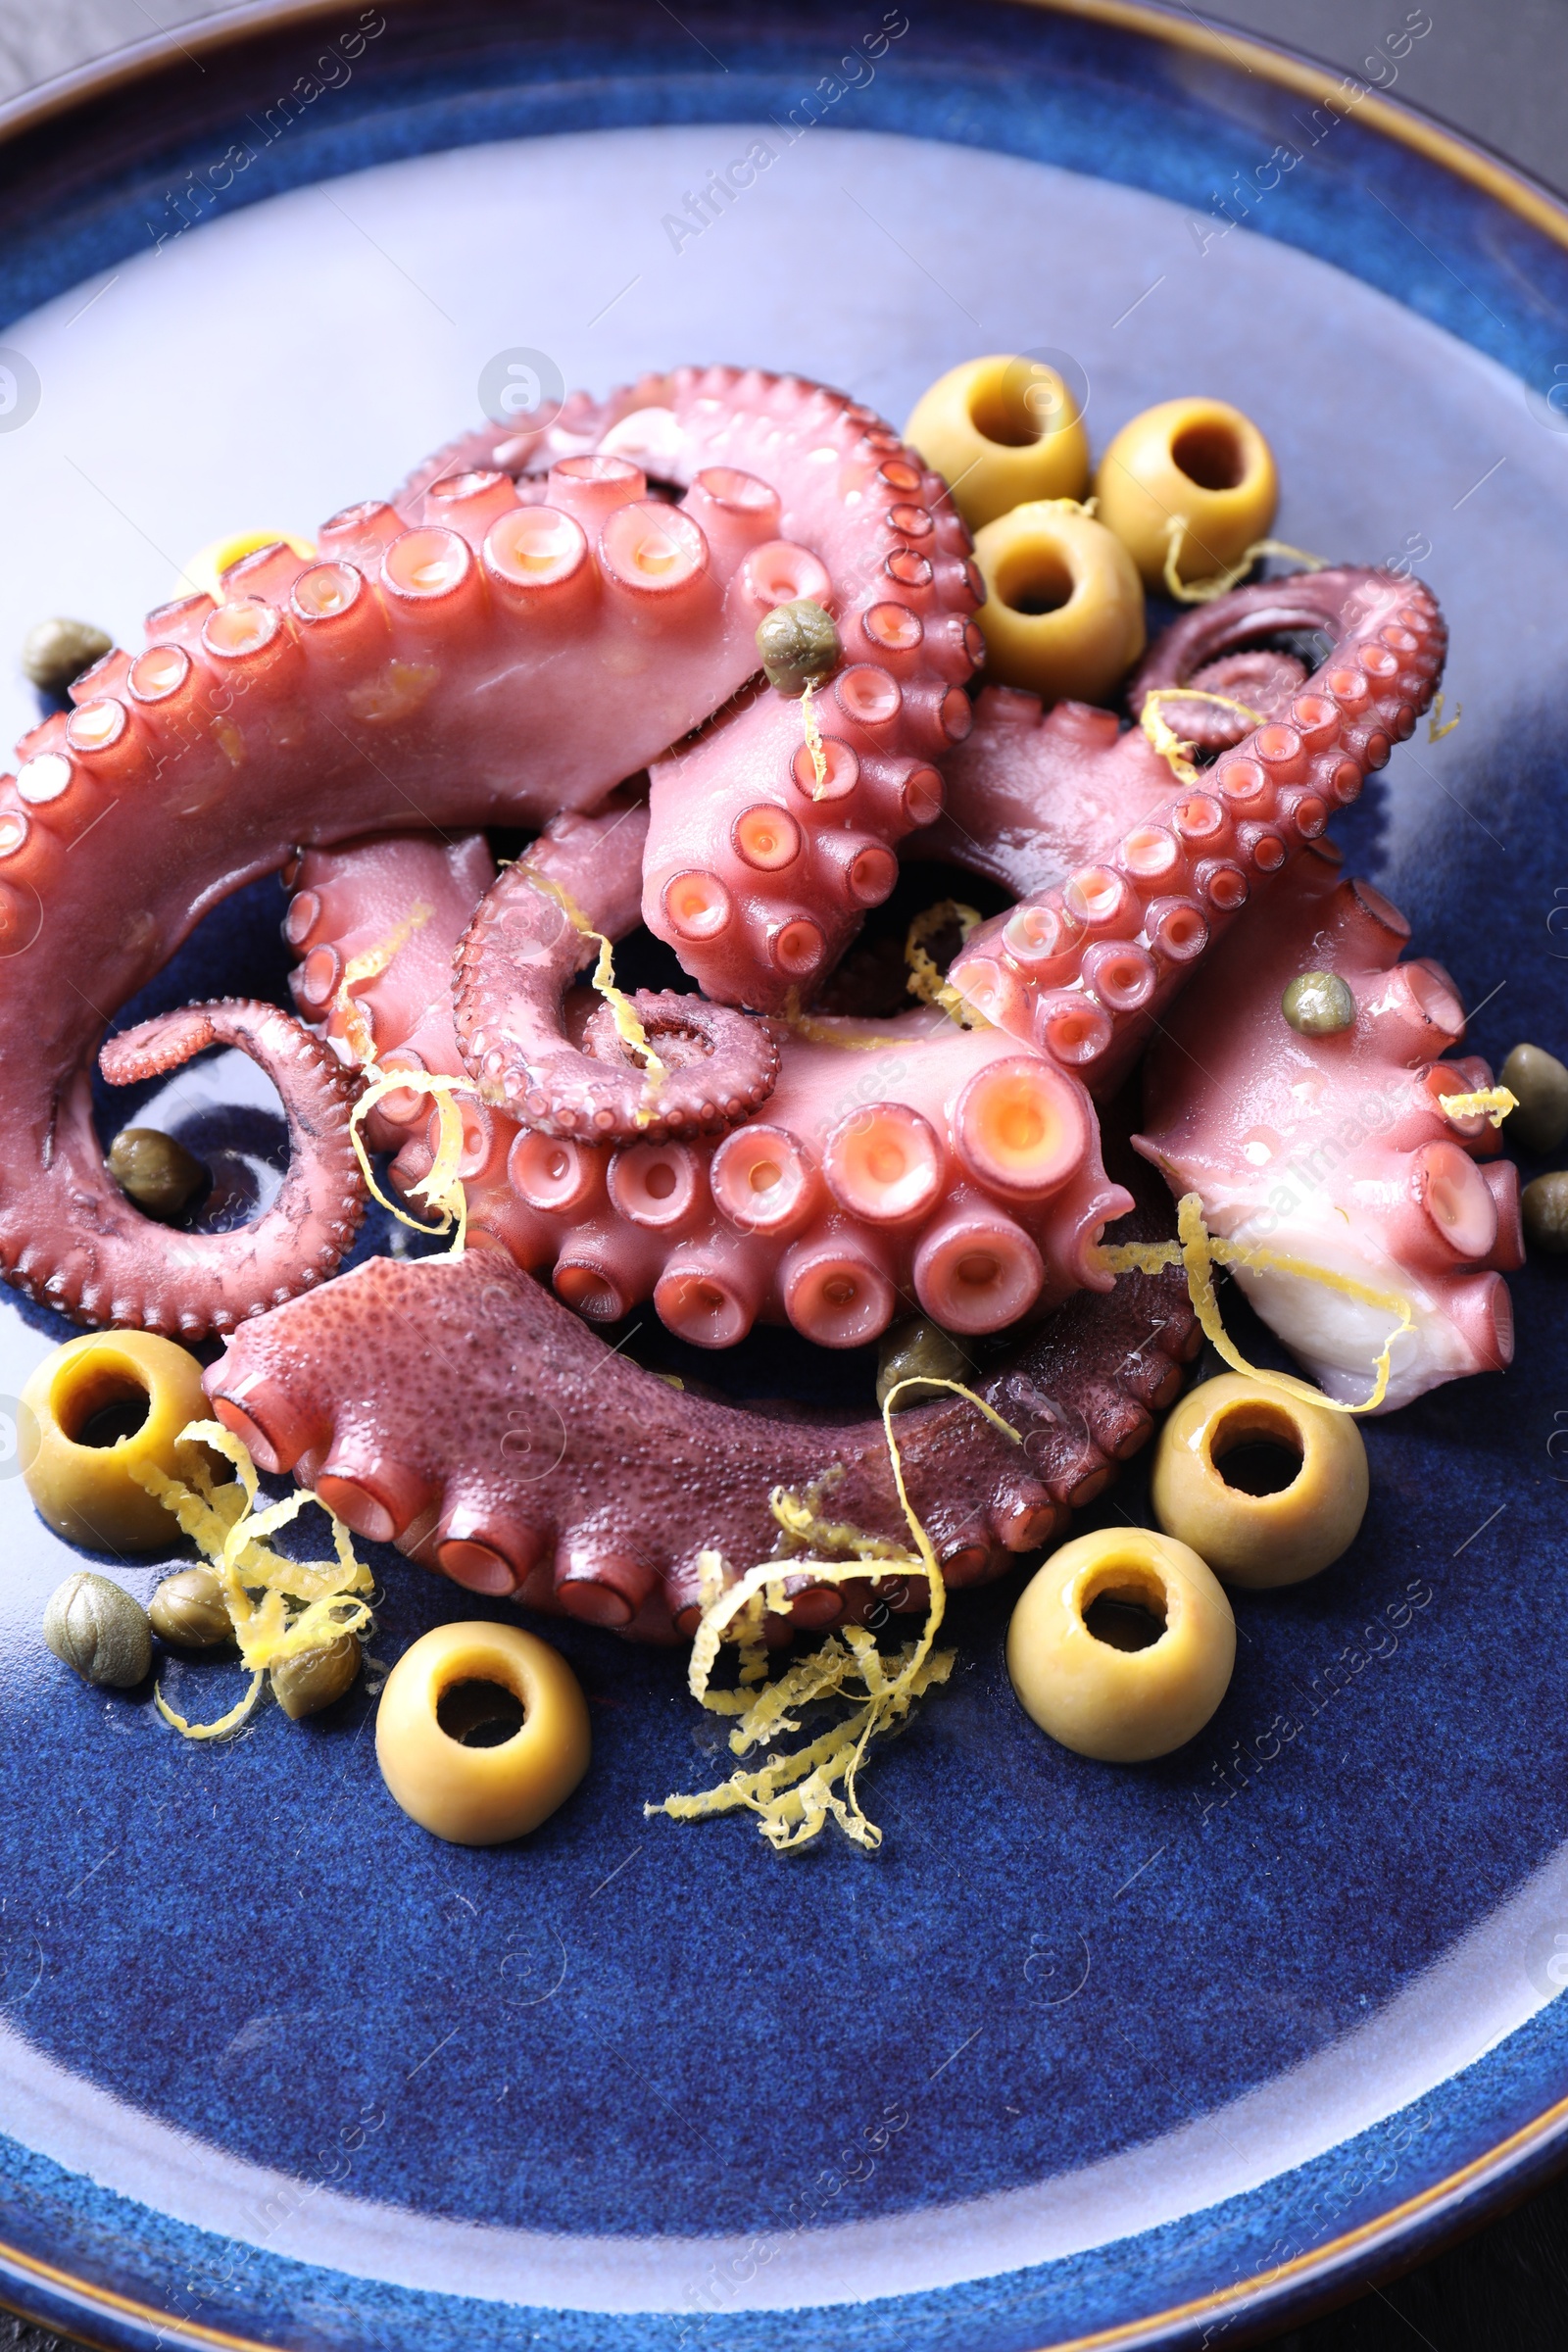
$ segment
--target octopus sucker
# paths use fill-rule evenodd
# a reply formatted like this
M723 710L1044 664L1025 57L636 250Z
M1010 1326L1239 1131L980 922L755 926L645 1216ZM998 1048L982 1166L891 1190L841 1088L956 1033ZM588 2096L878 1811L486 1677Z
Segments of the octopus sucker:
M747 1565L783 1549L767 1498L775 1488L830 1494L832 1514L897 1541L905 1527L878 1421L799 1422L679 1392L610 1348L503 1253L477 1250L458 1260L373 1261L238 1330L206 1379L216 1411L263 1466L310 1480L350 1525L476 1590L661 1642L688 1639L699 1609L699 1552L710 1548ZM954 1585L982 1583L1059 1530L1150 1432L1152 1407L1169 1399L1199 1334L1179 1274L1128 1277L1108 1295L1084 1294L1010 1348L975 1386L1019 1434L1014 1446L959 1398L915 1407L899 1417L900 1446L910 1494ZM803 1574L791 1603L813 1628L876 1605L869 1582L839 1592ZM914 1579L889 1604L917 1614L926 1601ZM1143 1209L1133 1229L1153 1233L1159 1218ZM613 1456L621 1470L610 1493L603 1465ZM772 1622L769 1639L786 1638L788 1621Z
M1441 675L1446 634L1434 600L1421 583L1372 571L1347 569L1300 575L1235 592L1172 625L1132 683L1130 704L1142 710L1151 693L1189 685L1193 669L1242 639L1309 625L1333 636L1332 650L1283 713L1253 726L1205 772L1187 768L1184 791L1148 802L1126 827L1121 807L1152 780L1143 756L1086 721L1090 749L1061 756L1061 722L1031 722L1017 696L988 714L1007 739L1004 768L1010 800L1026 799L1032 770L1049 779L1080 770L1092 809L1105 825L1092 858L980 928L965 944L949 974L950 984L991 1021L1081 1074L1093 1095L1116 1090L1164 1007L1187 983L1197 957L1232 923L1252 889L1286 865L1412 731ZM975 823L990 785L983 765L975 788L953 803L960 826L981 838L994 829Z
M615 795L593 816L559 816L482 900L455 952L454 1007L460 1051L483 1097L547 1134L578 1131L601 1142L658 1141L724 1130L756 1110L773 1088L778 1066L778 1047L767 1024L695 996L639 994L628 1001L633 1026L629 1040L606 1017L597 1017L575 1047L563 1031L564 994L576 974L636 924L648 822L647 808Z
M1224 944L1175 1009L1146 1063L1146 1132L1135 1141L1180 1193L1197 1192L1211 1232L1317 1266L1403 1303L1410 1327L1394 1338L1387 1410L1454 1376L1504 1368L1512 1356L1512 1311L1502 1274L1523 1264L1517 1170L1483 1111L1446 1112L1442 1103L1490 1088L1493 1073L1480 1057L1458 1054L1464 1011L1448 975L1427 959L1400 960L1410 927L1379 891L1342 875L1337 853L1320 844L1271 886L1264 921ZM1331 1396L1350 1400L1367 1394L1369 1369L1389 1333L1391 1314L1333 1285L1263 1265L1236 1269L1249 1298ZM1349 987L1354 1021L1336 1035L1301 1036L1279 1009L1285 986L1303 969L1332 970Z

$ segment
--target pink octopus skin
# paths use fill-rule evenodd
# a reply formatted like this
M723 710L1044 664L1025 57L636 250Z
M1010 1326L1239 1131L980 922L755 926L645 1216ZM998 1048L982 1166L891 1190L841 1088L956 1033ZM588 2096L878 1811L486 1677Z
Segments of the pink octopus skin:
M1323 571L1240 592L1176 624L1133 685L1133 708L1162 676L1183 684L1188 664L1236 637L1239 612L1252 631L1312 624L1335 631L1335 648L1282 718L1260 724L1190 788L1174 793L1158 821L1139 820L1085 865L978 929L952 967L949 979L985 1017L1082 1078L1097 1099L1116 1089L1149 1034L1212 940L1233 920L1255 882L1278 871L1412 731L1441 675L1446 633L1435 602L1422 583L1375 571ZM1048 719L1035 730L1036 755L1047 775L1060 736ZM1032 753L1021 737L1007 767L1014 799ZM1112 762L1140 760L1106 738L1103 756ZM971 797L964 822L983 839ZM992 726L1015 723L1011 709Z
M296 853L416 822L450 831L491 823L541 824L564 808L591 806L719 711L757 670L757 623L780 600L837 593L825 562L780 536L784 496L821 534L848 613L883 557L906 546L888 509L896 485L876 479L897 438L839 395L753 373L687 370L664 380L686 490L677 505L648 500L644 471L625 457L579 447L522 489L500 467L430 478L404 511L374 500L332 516L309 564L281 545L248 558L224 577L221 603L194 596L150 614L145 649L114 652L73 686L74 704L22 739L18 776L0 779L0 1056L9 1078L0 1161L0 1272L87 1321L119 1312L158 1328L223 1328L319 1272L279 1236L262 1261L244 1234L216 1237L201 1294L183 1289L184 1239L130 1212L105 1167L85 1110L84 1069L106 1020L159 970L213 905ZM933 584L907 593L947 606L909 702L908 728L938 734L935 666L969 664L943 632L970 593L961 555L919 509ZM782 721L776 696L721 719L707 733L693 787L733 797ZM875 483L852 528L834 499L787 479L828 446L841 492ZM899 813L915 760L877 756L860 798ZM777 475L777 487L732 464L743 447ZM623 418L642 391L603 413Z
M639 1143L616 1149L525 1131L466 1103L464 1175L471 1238L491 1237L531 1271L553 1268L556 1291L590 1321L614 1322L649 1298L668 1328L700 1347L729 1348L758 1320L787 1322L819 1345L844 1348L876 1340L898 1313L918 1308L956 1333L987 1334L1055 1305L1077 1289L1109 1287L1094 1256L1105 1223L1125 1213L1130 1197L1104 1175L1094 1107L1079 1083L995 1030L963 1032L937 1011L919 1010L884 1022L823 1021L809 1038L781 1030L779 1079L765 1112L723 1141ZM403 1185L429 1166L427 1145L410 1147L393 1171ZM846 1051L851 1039L874 1040L874 1051ZM1021 1127L1030 1139L1013 1151L1009 1134Z
M711 1001L780 1010L794 991L807 998L842 955L866 909L888 897L898 876L891 845L937 814L943 786L934 762L969 730L971 705L962 690L984 654L970 614L983 593L965 529L941 481L873 413L836 394L754 371L686 369L645 380L607 409L510 447L500 427L452 446L440 462L533 465L564 441L629 453L664 481L686 482L695 464L723 465L777 484L782 501L776 528L819 557L824 569L812 586L797 562L790 596L812 596L835 613L844 659L816 700L827 773L817 782L797 699L765 690L654 766L643 915Z
M765 1036L777 1080L764 1111L720 1140L645 1137L622 1146L517 1125L504 1110L463 1096L463 1177L472 1243L495 1242L532 1272L553 1269L557 1292L589 1320L613 1323L650 1297L669 1329L700 1346L730 1347L759 1319L789 1322L818 1344L847 1348L876 1339L906 1300L956 1332L984 1334L1054 1305L1076 1289L1109 1287L1094 1256L1103 1227L1132 1204L1102 1169L1097 1114L1079 1082L994 1029L961 1030L940 1011L922 1008L887 1021L821 1020L806 1035L781 1024L745 1023ZM608 935L628 919L616 858L596 854L629 832L624 812L562 820L531 851L567 874L585 914ZM580 991L566 1020L581 1031L581 1065L642 1091L606 1007ZM420 1098L400 1092L381 1104L409 1139L392 1168L405 1193L432 1164L435 1114ZM412 841L400 844L398 873L409 905L436 899L446 852ZM710 1011L697 998L634 998L662 1040ZM442 943L433 916L399 952L435 956ZM458 1015L469 978L470 932L457 949ZM450 1066L450 1046L424 1034L424 1066ZM402 1061L402 1043L376 1014L388 1066ZM695 1057L689 1068L706 1087L714 1062ZM521 911L555 910L532 889ZM462 1046L471 1068L482 1069L471 1035ZM395 919L388 906L359 935ZM462 917L446 908L447 937Z
M387 833L328 850L307 850L284 870L292 895L282 928L285 942L301 958L289 981L301 1018L313 1023L348 1070L357 1070L367 1041L381 1067L461 1074L451 1021L452 944L495 879L495 863L483 834L465 834L445 843L428 834ZM428 1114L429 1097L399 1092L368 1112L365 1129L373 1149L392 1150L406 1140L409 1120ZM393 941L398 943L382 968L344 985L356 957L382 959ZM345 993L353 998L353 1039Z
M664 1074L656 1085L643 1065L631 1066L612 1028L601 1053L592 1054L564 1034L564 993L581 969L596 960L603 940L622 937L638 920L648 809L616 795L590 818L569 813L556 819L483 899L456 951L453 1011L462 1057L486 1100L542 1133L633 1145L721 1133L754 1112L773 1089L779 1050L767 1023L691 995L638 993L634 1008ZM563 900L580 915L592 906L594 931L585 936L564 911Z
M1402 915L1367 882L1341 879L1338 857L1323 844L1273 884L1256 919L1224 943L1175 1009L1146 1063L1146 1134L1134 1140L1179 1194L1197 1191L1210 1231L1310 1262L1405 1300L1415 1328L1395 1341L1386 1409L1393 1409L1445 1380L1507 1366L1512 1354L1512 1313L1502 1272L1523 1264L1516 1167L1495 1154L1500 1141L1483 1114L1446 1115L1438 1099L1488 1088L1492 1073L1480 1057L1454 1056L1465 1019L1451 980L1430 959L1397 960L1411 933ZM1278 1272L1241 1269L1238 1276L1252 1302L1331 1396L1358 1400L1370 1393L1373 1364L1392 1324L1388 1311L1361 1307L1328 1286ZM1286 983L1307 969L1338 972L1356 1000L1354 1026L1331 1036L1298 1035L1279 1008Z
M206 1379L217 1412L268 1470L292 1470L368 1540L388 1542L469 1589L663 1643L689 1639L699 1612L698 1552L711 1545L738 1567L774 1555L779 1541L766 1499L776 1485L804 1493L830 1473L832 1515L906 1543L879 1422L782 1417L678 1391L605 1345L503 1253L476 1250L458 1260L372 1260L318 1292L243 1326ZM1051 1541L1150 1436L1152 1411L1172 1400L1199 1336L1180 1274L1124 1278L1109 1297L1082 1294L976 1381L976 1389L1019 1433L1015 1446L956 1397L902 1412L897 1425L909 1493L953 1586L976 1585L1003 1573L1015 1555ZM878 1594L867 1583L837 1592L802 1572L792 1580L789 1616L769 1621L770 1640L893 1608L924 1610L923 1578ZM1141 1208L1136 1231L1155 1233L1159 1216Z
M144 1220L117 1188L80 1200L69 1255L45 1272L31 1249L24 1249L12 1280L54 1303L69 1296L90 1320L157 1328L186 1339L230 1327L236 1272L245 1294L273 1305L329 1276L352 1241L364 1213L365 1188L348 1134L352 1093L331 1051L274 1005L225 999L167 1013L108 1041L100 1058L109 1082L123 1086L163 1074L214 1045L238 1047L272 1079L284 1102L288 1126L289 1165L277 1197L255 1222L231 1234L178 1233L158 1289L103 1290L106 1263L120 1261ZM63 1103L56 1149L85 1157L94 1147L87 1082L83 1074Z

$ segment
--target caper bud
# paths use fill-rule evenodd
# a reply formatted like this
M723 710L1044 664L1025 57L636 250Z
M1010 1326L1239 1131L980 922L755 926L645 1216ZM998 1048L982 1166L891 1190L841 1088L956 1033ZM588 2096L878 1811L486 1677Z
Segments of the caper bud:
M147 1614L130 1594L109 1579L93 1572L79 1571L67 1578L51 1595L43 1617L43 1636L50 1650L91 1685L131 1688L143 1681L152 1666L151 1631Z
M207 1167L174 1139L153 1128L127 1127L117 1136L108 1155L109 1168L123 1192L149 1215L167 1220L177 1216L208 1178Z
M1511 1145L1535 1156L1554 1152L1568 1135L1568 1066L1539 1047L1524 1042L1511 1050L1499 1073L1499 1082L1516 1096L1519 1106L1504 1119L1503 1131Z
M913 1379L966 1381L972 1368L969 1357L949 1332L929 1319L915 1318L893 1326L882 1339L876 1385L877 1405L882 1406L892 1389L902 1381ZM895 1402L895 1411L949 1393L936 1387L906 1388Z
M153 1596L148 1611L153 1630L166 1642L188 1647L212 1647L232 1638L232 1625L217 1580L208 1568L196 1565L162 1580Z
M1538 1177L1524 1188L1521 1198L1522 1220L1527 1241L1536 1249L1552 1253L1568 1253L1568 1170L1560 1170Z
M1290 1027L1306 1036L1324 1036L1336 1034L1354 1026L1356 1004L1347 982L1336 973L1319 971L1300 974L1290 982L1282 994L1281 1010Z
M837 629L830 615L812 599L801 599L773 607L757 629L756 641L768 681L782 693L799 696L806 687L827 676L839 662L842 651Z
M25 676L41 691L63 699L73 681L112 650L112 637L93 624L61 616L34 625L24 641L21 662Z
M295 1720L327 1707L350 1688L360 1671L361 1651L357 1638L347 1633L332 1642L281 1661L271 1669L271 1684L274 1696L287 1714Z

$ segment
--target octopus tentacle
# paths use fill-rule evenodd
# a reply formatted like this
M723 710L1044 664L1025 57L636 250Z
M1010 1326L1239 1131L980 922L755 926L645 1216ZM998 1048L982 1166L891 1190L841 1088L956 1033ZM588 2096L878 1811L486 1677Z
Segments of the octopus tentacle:
M1479 1057L1455 1056L1465 1020L1452 981L1429 959L1398 960L1411 935L1403 916L1368 883L1341 878L1338 856L1322 845L1271 887L1264 918L1224 945L1176 1008L1146 1065L1148 1134L1134 1140L1179 1192L1197 1191L1210 1230L1243 1243L1255 1243L1403 1301L1413 1327L1394 1341L1387 1410L1456 1375L1505 1367L1512 1354L1512 1310L1501 1273L1523 1263L1516 1166L1494 1155L1501 1141L1482 1113L1446 1114L1440 1101L1488 1088L1492 1073ZM1391 1314L1329 1286L1271 1268L1236 1269L1253 1304L1333 1396L1364 1397ZM1337 972L1355 1000L1354 1021L1337 1034L1300 1035L1279 1008L1285 984L1307 968Z
M461 1260L370 1261L329 1288L244 1327L206 1378L218 1413L268 1470L293 1470L368 1539L388 1542L466 1586L662 1642L688 1638L699 1614L699 1552L712 1547L738 1567L774 1555L780 1542L767 1497L780 1485L805 1494L829 1480L832 1515L875 1534L907 1540L878 1421L832 1427L780 1419L677 1391L608 1348L504 1255L472 1250ZM901 1413L896 1427L911 1497L953 1584L979 1584L1061 1530L1070 1508L1098 1494L1152 1427L1152 1408L1171 1400L1197 1335L1181 1277L1128 1277L1110 1298L1083 1298L976 1383L1022 1439L1016 1446L957 1398ZM847 1600L801 1571L791 1597L803 1623L830 1624ZM907 1587L894 1604L921 1609L925 1595ZM603 1476L611 1452L621 1468L612 1490ZM872 1597L850 1591L851 1615Z
M276 1200L253 1225L216 1235L176 1231L152 1224L122 1193L105 1167L93 1130L88 1076L80 1072L65 1095L51 1139L51 1173L71 1203L72 1230L64 1250L26 1244L7 1266L10 1279L24 1292L81 1320L142 1326L187 1339L233 1328L241 1319L318 1283L335 1270L364 1215L364 1186L348 1135L350 1093L334 1056L293 1018L265 1002L222 1000L165 1014L107 1041L99 1060L111 1084L129 1085L172 1070L213 1045L236 1046L256 1061L279 1089L288 1124L291 1162Z
M189 597L151 613L145 648L112 653L72 688L74 705L23 738L18 775L0 780L0 1057L11 1074L0 1152L0 1269L43 1283L73 1255L74 1184L103 1190L89 1128L78 1119L69 1155L55 1142L103 1021L156 974L206 911L238 886L282 866L300 846L323 848L377 830L543 822L564 808L588 806L713 716L756 671L758 621L781 600L833 592L825 564L807 547L782 539L779 492L734 464L736 441L766 463L779 414L810 415L853 448L865 428L840 397L721 371L679 376L689 485L676 504L650 500L642 467L611 448L563 456L524 494L502 467L433 479L409 513L377 500L345 509L322 526L314 563L277 544L226 573L220 599ZM83 1313L105 1312L123 1286L62 1279ZM835 556L844 535L829 501L809 517ZM60 956L83 959L72 991L56 984ZM170 1237L149 1230L143 1252L167 1259Z
M1132 827L1158 821L1171 805L1175 785L1170 768L1140 728L1120 729L1114 712L1069 699L1049 707L1024 690L987 684L975 699L973 732L945 761L946 799L943 816L906 845L906 854L950 861L1004 885L1017 901L1039 896L1064 880L1078 865L1106 857Z
M1104 1173L1096 1112L1077 1080L1027 1054L998 1030L963 1031L929 1008L885 1021L821 1020L799 1030L747 1021L745 1035L763 1034L779 1075L762 1114L720 1136L662 1137L650 1128L618 1146L592 1131L561 1134L521 1126L507 1107L461 1095L463 1179L472 1243L504 1248L530 1271L553 1272L558 1293L590 1321L612 1322L649 1298L668 1327L699 1346L729 1347L758 1319L787 1321L821 1345L854 1346L875 1338L908 1300L956 1330L981 1334L1052 1306L1080 1287L1106 1288L1095 1251L1105 1223L1125 1212L1131 1196ZM608 925L617 920L615 857L605 856L602 897L592 875L603 818L560 820L535 847ZM411 836L396 845L332 854L350 905L354 859L368 856L372 891L394 870L409 903L437 904L449 870L440 844ZM639 996L632 1003L677 1080L694 1070L706 1087L716 1060L697 1059L689 1041L698 1021L743 1017L686 995ZM438 1121L427 1101L399 1089L379 1106L395 1113L393 1182L407 1194L432 1167ZM576 993L565 1017L589 1068L613 1071L622 1050L609 1006ZM419 972L432 969L460 937L465 914L449 900L400 951ZM554 990L578 954L578 936L543 892L531 888L518 915L562 954ZM457 1067L452 1009L421 1029L421 1067ZM381 1066L397 1068L406 1054L384 1004L375 1014ZM392 910L383 907L355 937L384 929ZM642 1074L620 1063L639 1093Z
M618 939L637 922L648 816L645 806L613 800L593 816L559 816L483 899L456 952L453 1005L460 1050L484 1098L541 1133L627 1144L721 1132L756 1110L772 1089L778 1066L778 1048L766 1023L697 998L638 995L630 1001L663 1075L658 1076L626 1046L611 1020L594 1020L580 1046L564 1033L564 998L571 981L597 955L600 938Z
M1275 872L1344 806L1412 730L1441 674L1446 633L1435 601L1421 583L1375 571L1344 570L1307 575L1238 593L1247 602L1241 621L1209 608L1174 625L1180 656L1162 656L1157 675L1224 646L1237 632L1311 624L1335 632L1335 648L1282 719L1259 725L1194 786L1175 795L1158 821L1139 821L1096 861L979 928L956 960L949 979L984 1016L1082 1077L1098 1097L1119 1084L1154 1019L1186 981L1195 962L1244 904L1254 882Z
M471 833L445 842L426 834L387 833L326 850L305 850L286 871L292 894L282 928L284 940L300 958L289 984L300 1013L351 1070L372 1051L380 1067L458 1076L462 1071L450 1015L452 947L496 873L485 836ZM373 1150L394 1151L424 1126L430 1098L412 1089L383 1097L367 1115L366 1132Z
M681 483L701 465L759 473L779 492L778 529L821 559L814 584L794 556L777 561L778 601L810 596L834 610L844 658L818 704L824 772L818 778L796 698L765 690L654 765L644 916L711 1000L777 1011L795 990L807 995L842 954L866 909L886 899L898 876L891 845L937 814L942 779L932 762L969 730L970 705L962 689L984 655L970 615L983 594L966 531L940 480L873 412L822 388L755 371L713 367L643 381L630 408L617 398L612 424L592 423L596 449ZM444 455L502 464L510 439L500 426ZM533 453L546 457L558 422Z
M984 1334L1054 1305L1077 1289L1109 1287L1095 1254L1105 1224L1127 1211L1131 1196L1105 1176L1095 1110L1079 1083L995 1031L961 1031L941 1015L921 1010L884 1022L825 1021L782 1037L778 1081L764 1113L724 1138L611 1145L525 1130L486 1105L466 1103L463 1165L470 1241L501 1247L531 1271L553 1270L556 1292L590 1321L612 1322L649 1298L667 1327L698 1346L729 1348L758 1320L787 1322L818 1344L845 1348L876 1339L908 1300L953 1330ZM432 1135L400 1152L392 1177L405 1190L429 1171L434 1151Z
M1278 715L1307 679L1306 665L1295 656L1280 649L1259 648L1230 653L1198 667L1184 683L1196 691L1189 700L1176 691L1161 702L1161 714L1182 740L1194 748L1212 754L1235 747L1255 721L1243 712L1225 708L1223 702L1240 702L1263 720ZM1219 703L1204 697L1224 698Z

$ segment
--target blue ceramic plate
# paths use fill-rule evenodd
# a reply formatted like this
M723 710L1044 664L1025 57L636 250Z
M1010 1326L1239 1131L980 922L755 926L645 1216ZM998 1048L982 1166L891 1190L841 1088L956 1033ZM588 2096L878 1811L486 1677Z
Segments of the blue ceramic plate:
M641 1807L719 1768L675 1659L556 1627L593 1701L596 1767L576 1797L524 1846L479 1853L435 1844L395 1809L375 1771L368 1691L298 1730L272 1712L226 1748L180 1743L147 1701L83 1689L42 1649L41 1601L72 1560L33 1517L16 1470L0 1488L0 2289L17 2307L98 2341L616 2352L984 2352L1234 2340L1424 2249L1555 2162L1568 2112L1568 1871L1561 1540L1568 1408L1561 1268L1518 1278L1518 1362L1370 1427L1373 1506L1352 1554L1298 1592L1239 1598L1240 1663L1223 1710L1190 1750L1137 1773L1089 1766L1038 1737L1009 1698L1000 1649L1012 1584L963 1608L961 1671L873 1773L880 1857L827 1842L783 1863L740 1821L681 1829ZM604 5L576 11L388 4L387 15L305 9L174 44L17 115L0 152L0 292L13 398L0 417L0 643L45 611L82 609L128 631L196 546L241 525L307 527L477 416L480 373L522 350L600 389L649 365L722 356L840 381L898 419L936 372L980 349L1065 352L1085 378L1095 442L1152 400L1198 389L1238 401L1272 437L1285 485L1281 535L1340 560L1408 562L1439 590L1453 624L1447 736L1410 742L1353 816L1348 845L1453 971L1494 1059L1523 1034L1561 1049L1568 908L1562 547L1568 542L1568 230L1547 201L1396 104L1409 26L1377 48L1356 85L1135 7L728 10ZM272 1180L278 1122L222 1060L178 1078L155 1113L220 1155L232 1211ZM157 1002L282 985L275 884L224 909L158 984ZM385 1554L384 1659L453 1607L448 1591ZM775 154L753 187L694 223L689 199L759 136ZM0 1388L66 1332L6 1304ZM234 1692L222 1670L178 1669L175 1701L212 1713Z

